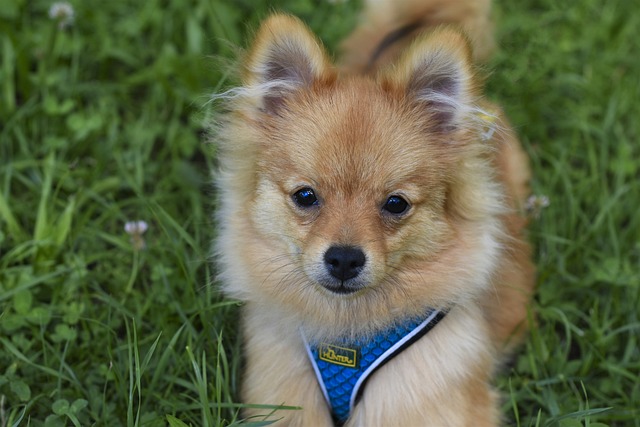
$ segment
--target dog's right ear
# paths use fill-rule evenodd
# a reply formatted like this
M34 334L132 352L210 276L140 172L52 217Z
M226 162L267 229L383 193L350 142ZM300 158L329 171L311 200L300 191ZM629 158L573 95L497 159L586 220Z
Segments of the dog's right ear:
M275 114L285 105L287 97L298 90L311 87L315 83L326 78L331 67L326 54L320 43L303 23L297 18L286 15L276 14L267 19L261 26L254 43L245 62L245 73L243 79L243 86L249 89L258 107L269 114Z

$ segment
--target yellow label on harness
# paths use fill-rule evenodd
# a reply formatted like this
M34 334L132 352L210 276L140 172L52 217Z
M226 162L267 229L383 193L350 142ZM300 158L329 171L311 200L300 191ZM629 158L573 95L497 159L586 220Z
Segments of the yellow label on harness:
M318 354L320 359L327 362L343 366L356 368L357 364L357 350L323 343L318 347Z

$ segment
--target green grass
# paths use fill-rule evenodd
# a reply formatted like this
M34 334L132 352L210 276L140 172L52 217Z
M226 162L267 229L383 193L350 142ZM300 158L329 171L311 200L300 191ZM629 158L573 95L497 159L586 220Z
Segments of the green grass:
M207 257L215 229L211 219L214 195L209 174L215 163L214 147L203 143L207 120L215 113L207 103L209 95L230 86L230 63L258 23L272 9L288 10L304 18L332 49L354 23L357 4L304 0L275 1L165 0L74 1L75 24L61 30L48 16L48 0L0 0L0 426L123 425L216 426L239 422L237 398L240 357L236 305L221 298L212 284L215 272ZM499 378L508 426L640 426L640 213L640 109L637 99L640 92L640 13L632 0L525 0L518 2L499 0L496 6L500 52L489 65L489 95L503 104L533 160L535 193L548 196L551 204L530 227L540 279L534 310L537 324L513 363ZM126 221L146 220L145 249L137 251L124 230Z

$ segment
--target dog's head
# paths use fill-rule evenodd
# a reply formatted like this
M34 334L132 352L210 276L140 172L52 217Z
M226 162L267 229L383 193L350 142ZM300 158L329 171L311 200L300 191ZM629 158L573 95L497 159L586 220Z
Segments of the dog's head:
M217 245L227 289L242 298L278 302L312 323L346 327L354 322L383 322L400 313L414 313L429 305L445 305L472 294L477 282L486 283L496 255L498 226L495 217L500 208L499 191L492 177L487 145L478 140L475 92L466 39L453 30L440 30L417 41L396 65L374 77L338 76L319 43L297 19L279 15L265 21L246 60L243 86L231 92L230 110L220 128L220 237Z

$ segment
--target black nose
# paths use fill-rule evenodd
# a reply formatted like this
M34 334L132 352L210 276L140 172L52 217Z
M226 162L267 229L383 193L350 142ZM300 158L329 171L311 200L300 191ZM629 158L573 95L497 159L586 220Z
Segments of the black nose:
M325 252L324 259L327 270L332 276L339 280L344 281L354 278L359 274L365 264L366 260L365 254L360 248L348 246L332 246Z

